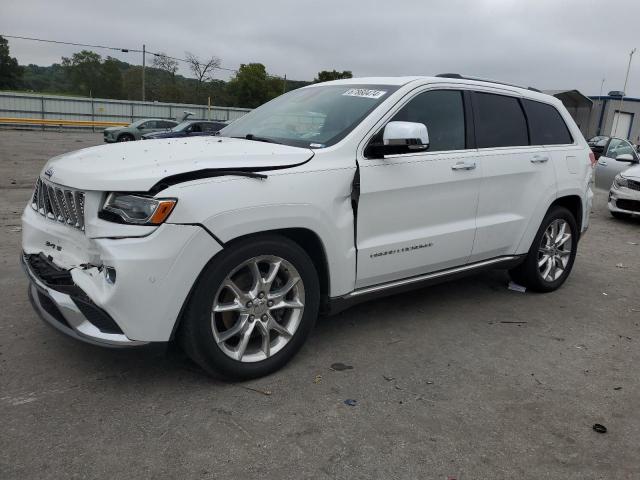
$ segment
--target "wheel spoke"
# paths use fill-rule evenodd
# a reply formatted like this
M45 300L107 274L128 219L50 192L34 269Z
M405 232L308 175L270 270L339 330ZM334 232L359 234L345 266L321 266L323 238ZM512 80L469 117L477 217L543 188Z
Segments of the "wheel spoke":
M554 236L555 245L557 246L559 245L559 241L565 236L566 227L566 223L565 222L561 222L555 237Z
M236 335L242 332L245 327L247 321L248 315L241 315L237 320L235 324L230 328L222 332L218 336L218 343L224 342L230 339Z
M557 247L563 246L571 237L571 235L570 233L566 233L561 236L561 237L557 239L556 244Z
M281 300L274 304L269 310L276 310L284 308L297 309L304 308L304 304L296 298L291 300Z
M236 301L232 303L216 304L213 309L213 312L220 313L236 311L240 311L244 309L244 306L240 303Z
M260 271L258 265L257 261L253 260L247 265L251 273L253 278L251 292L255 294L261 289L264 282Z
M542 272L542 276L544 279L548 279L551 271L553 267L553 261L548 261L545 269L543 273Z
M269 263L269 270L264 280L267 290L270 289L271 285L275 279L279 271L282 262L279 260Z
M548 262L551 257L548 255L544 255L540 261L539 259L538 266L540 268L541 268Z
M546 245L549 246L553 245L553 240L555 237L554 227L554 223L552 222L547 229L545 233Z
M270 293L268 298L274 299L278 299L282 298L287 295L296 284L300 281L300 277L296 275L297 276L292 275L284 286L277 290Z
M268 357L270 356L270 332L268 327L261 322L258 322L257 328L262 338L261 348L264 354Z
M238 344L235 352L236 360L241 360L245 353L248 344L252 334L255 327L256 322L253 322L246 324L246 327L242 333L240 341Z
M243 301L247 296L248 295L244 292L236 285L234 281L229 278L227 278L223 284L223 286L230 290L235 296L238 300Z
M291 338L292 334L282 325L272 318L267 326L271 329L275 331L282 336L287 339Z

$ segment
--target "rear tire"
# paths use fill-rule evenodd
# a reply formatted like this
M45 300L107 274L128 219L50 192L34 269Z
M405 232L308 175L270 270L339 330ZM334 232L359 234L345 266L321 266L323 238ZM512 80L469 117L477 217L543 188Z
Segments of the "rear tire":
M579 233L575 218L569 210L563 207L557 206L549 210L543 220L525 259L519 266L509 271L511 278L517 283L537 292L550 292L559 288L567 279L572 269L576 254Z
M285 237L277 235L265 235L238 241L232 244L207 264L199 278L186 308L178 336L182 346L190 357L211 375L225 379L239 380L259 377L272 373L286 364L300 349L314 326L318 313L320 298L319 279L312 260L299 245Z

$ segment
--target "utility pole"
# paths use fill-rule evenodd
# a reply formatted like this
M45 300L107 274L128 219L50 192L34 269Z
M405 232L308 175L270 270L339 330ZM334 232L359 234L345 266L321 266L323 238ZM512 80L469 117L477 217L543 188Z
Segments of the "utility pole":
M285 73L283 83L283 94L286 93L286 86L287 78Z
M146 50L146 46L147 45L143 44L142 55L143 56L142 63L142 101L145 101L145 78Z
M614 123L611 135L612 137L616 133L618 122L620 117L622 113L622 109L624 98L626 94L626 90L629 76L632 59L633 56L636 51L636 48L633 48L630 53L629 56L628 68L627 69L625 79L623 90L618 109L618 114Z
M603 90L606 78L603 76L598 97L598 101L601 110L604 109L604 101L602 97ZM594 110L592 107L589 112L588 125L587 130L587 134L590 135L591 121ZM600 135L601 128L599 125L595 131L596 135Z

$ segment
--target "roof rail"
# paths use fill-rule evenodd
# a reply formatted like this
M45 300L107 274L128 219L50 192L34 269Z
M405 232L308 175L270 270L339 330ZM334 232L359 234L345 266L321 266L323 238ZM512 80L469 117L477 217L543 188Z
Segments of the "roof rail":
M513 87L522 88L540 93L542 93L539 89L532 87L525 87L509 83L480 78L463 76L457 73L442 73L434 76L441 78L445 78L462 79L483 82L491 83Z

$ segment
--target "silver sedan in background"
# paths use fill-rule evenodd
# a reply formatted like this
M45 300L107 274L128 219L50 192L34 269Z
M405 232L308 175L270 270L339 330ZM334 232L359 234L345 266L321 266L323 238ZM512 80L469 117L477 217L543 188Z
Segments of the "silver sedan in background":
M631 143L623 139L613 137L609 139L597 161L595 172L595 186L600 189L609 190L612 186L614 178L620 173L633 165L637 165L640 161L637 151Z

